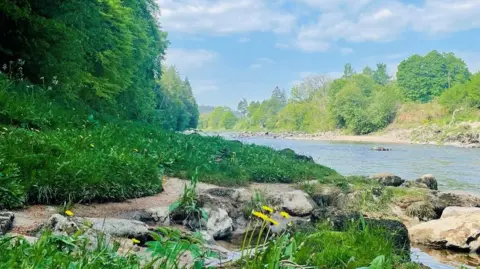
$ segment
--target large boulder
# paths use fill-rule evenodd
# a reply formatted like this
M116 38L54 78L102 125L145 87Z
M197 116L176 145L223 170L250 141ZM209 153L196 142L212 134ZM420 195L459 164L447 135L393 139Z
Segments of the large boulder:
M429 174L427 174L415 180L417 182L421 184L425 184L429 189L434 190L438 190L438 184L436 179L433 175Z
M454 217L458 217L456 216L475 214L480 214L480 208L478 207L462 207L453 206L445 208L441 216L441 218Z
M415 217L422 221L426 221L438 218L438 216L435 210L435 208L431 203L424 201L419 201L413 203L406 208L406 210L405 214L410 217L415 218Z
M213 209L207 208L205 210L208 215L208 219L206 225L207 233L211 235L215 239L224 239L229 237L232 235L233 227L233 221L225 210L221 208L217 208Z
M148 223L152 223L156 225L157 226L169 226L170 224L170 211L168 207L164 206L165 207L158 207L146 209L141 212L137 215L136 214L135 219Z
M295 190L293 191L280 193L274 196L278 201L281 208L293 216L305 216L311 214L315 207L315 203L308 194L300 190Z
M4 235L5 234L13 227L13 223L15 216L12 212L0 212L0 235Z
M370 179L374 180L381 184L385 186L392 186L397 187L401 185L406 181L403 179L393 174L389 173L381 173L371 176L370 175Z
M197 199L199 207L208 208L221 208L225 210L231 218L236 219L240 218L243 214L243 209L245 205L251 198L251 193L244 189L220 188L212 188L203 191L199 194Z
M463 207L480 207L480 198L472 195L463 193L445 192L440 192L433 195L429 196L429 201L433 204L438 215L441 216L443 212L446 207L454 206Z
M474 252L479 252L480 248L480 214L468 214L443 218L419 224L414 226L409 229L410 238L413 243L421 244L440 249L450 249Z
M149 237L150 231L147 225L141 221L133 220L122 219L108 218L87 218L83 219L79 218L74 218L75 222L79 222L87 224L91 228L98 231L108 234L114 237L120 237L135 238L141 241L147 241Z

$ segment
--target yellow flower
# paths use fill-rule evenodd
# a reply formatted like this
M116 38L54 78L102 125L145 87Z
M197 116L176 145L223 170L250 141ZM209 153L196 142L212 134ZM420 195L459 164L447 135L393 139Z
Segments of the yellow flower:
M290 216L287 212L283 212L283 210L280 214L283 218L288 219L290 218Z
M96 146L94 144L90 144L90 147L94 148Z
M275 212L274 211L271 207L266 206L262 206L262 209L271 213Z
M70 210L66 210L65 213L67 215L71 217L75 214Z
M140 242L138 239L134 238L132 238L132 243L135 244L139 244Z
M275 225L275 226L279 224L278 222L271 218L268 218L268 221L274 225Z
M257 217L260 218L265 221L268 221L269 217L266 215L260 212L256 211L252 211L252 214Z

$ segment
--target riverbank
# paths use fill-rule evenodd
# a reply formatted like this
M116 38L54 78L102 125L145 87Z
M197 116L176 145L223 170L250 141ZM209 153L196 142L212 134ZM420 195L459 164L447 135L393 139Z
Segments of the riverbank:
M263 137L277 139L306 140L319 141L359 142L386 144L421 144L442 145L469 148L480 148L480 123L467 123L463 122L452 126L427 125L409 129L388 128L381 132L378 132L367 135L348 135L339 130L335 131L312 133L297 132L247 131L230 132L224 131L218 131L217 133L231 137L235 139L258 137Z

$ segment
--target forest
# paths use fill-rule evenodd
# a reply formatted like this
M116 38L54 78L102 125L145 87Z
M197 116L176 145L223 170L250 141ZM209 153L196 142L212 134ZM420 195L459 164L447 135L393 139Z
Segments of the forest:
M353 134L366 134L384 129L393 122L403 106L413 105L421 111L425 105L435 104L441 115L449 118L454 111L460 111L465 119L478 119L480 104L480 73L472 74L463 60L450 53L441 53L437 51L432 51L425 55L413 55L402 61L395 76L388 75L386 64L378 63L376 68L366 67L360 72L356 72L350 64L346 64L341 78L332 79L324 75L311 75L303 79L301 83L292 87L289 93L277 87L273 89L271 97L262 101L240 100L237 109L241 116L237 117L230 107L216 107L212 112L200 115L200 127L205 129L222 130L262 130L316 132L340 129Z

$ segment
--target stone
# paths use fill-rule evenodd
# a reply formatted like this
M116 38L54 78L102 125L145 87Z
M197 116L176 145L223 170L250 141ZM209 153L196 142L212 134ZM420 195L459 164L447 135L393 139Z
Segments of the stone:
M106 218L73 218L77 223L80 222L94 230L104 232L102 233L108 234L114 237L120 237L135 238L143 243L150 239L150 231L147 225L141 221L124 219Z
M469 194L464 193L446 192L439 192L434 195L429 197L431 202L434 206L437 213L440 217L442 215L443 211L446 207L454 206L463 207L480 207L480 198Z
M462 207L453 206L449 207L446 207L443 212L441 216L441 218L454 217L462 215L479 214L480 214L480 208L478 207Z
M409 229L410 239L413 243L420 244L440 249L449 249L474 252L479 252L480 248L480 214L468 214L456 216L448 217L419 224L414 226Z
M311 196L312 200L319 206L321 207L332 206L336 206L340 207L344 205L343 204L339 198L339 197L344 194L340 188L331 186L323 186L319 189L317 188L313 194Z
M197 201L199 206L205 208L221 208L227 211L229 216L234 219L240 218L243 214L243 209L246 203L250 201L251 197L251 193L244 189L218 188L213 188L202 191L198 196Z
M5 234L10 230L12 229L15 217L14 213L10 212L0 212L0 235L4 235Z
M150 208L143 211L135 218L138 219L138 220L149 223L151 222L158 226L169 226L170 224L170 212L169 208L165 206L166 207L160 207Z
M429 189L429 187L425 184L420 182L414 181L406 181L399 187L412 188L422 188Z
M48 219L46 227L51 229L54 233L66 235L72 234L76 232L79 228L76 222L75 222L71 219L59 214L54 214Z
M233 228L233 221L225 210L221 208L209 209L211 208L206 208L205 211L208 215L208 219L206 225L207 233L211 235L216 240L228 238L232 234Z
M438 216L435 210L435 208L431 203L424 201L418 201L420 202L415 202L410 205L406 208L406 215L413 218L417 217L418 219L422 221L426 221L438 218Z
M294 159L303 161L308 162L314 162L314 161L313 157L299 154L295 153L296 152L291 149L287 148L284 149L279 151L279 153L289 156L292 156Z
M438 190L438 184L436 179L433 175L429 174L425 174L427 175L424 175L420 178L416 179L415 181L422 184L425 184L429 189L434 190Z
M311 222L314 223L328 222L337 230L343 230L347 228L349 224L359 221L361 218L361 214L357 212L346 211L340 210L337 208L331 206L329 207L323 207L317 208L312 212L311 217Z
M406 181L393 174L389 173L381 173L371 176L370 175L370 179L374 180L381 184L385 186L392 186L397 187L403 184Z
M315 207L315 203L308 194L300 190L295 190L293 191L280 193L273 197L278 199L280 207L288 213L293 216L305 216L311 214Z
M377 151L391 151L391 149L390 148L380 147L376 147L372 148L372 150Z

